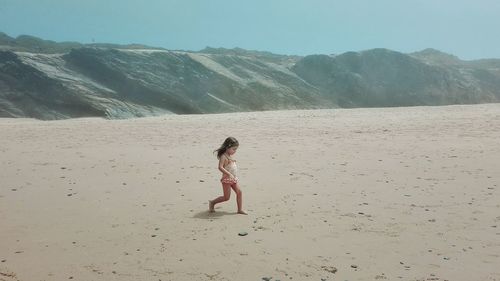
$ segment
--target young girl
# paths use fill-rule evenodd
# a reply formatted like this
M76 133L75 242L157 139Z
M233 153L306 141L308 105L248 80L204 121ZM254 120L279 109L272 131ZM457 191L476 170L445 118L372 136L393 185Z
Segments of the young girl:
M237 202L238 214L247 214L242 208L242 192L239 187L238 183L238 179L236 175L237 169L236 162L231 156L237 151L239 144L237 140L232 137L227 137L221 147L213 152L217 152L217 157L219 160L218 169L222 172L222 176L221 181L223 189L223 196L218 197L213 200L209 200L209 211L214 212L215 204L226 201L230 199L231 188L236 192Z

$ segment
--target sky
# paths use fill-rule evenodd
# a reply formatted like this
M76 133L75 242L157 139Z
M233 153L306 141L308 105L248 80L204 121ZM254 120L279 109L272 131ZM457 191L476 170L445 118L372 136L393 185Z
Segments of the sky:
M25 34L59 42L66 41L127 44L135 43L175 50L201 50L207 46L229 48L237 47L289 55L338 54L348 51L361 51L376 48L385 48L406 53L432 48L455 55L466 60L485 58L500 58L500 0L351 0L347 1L323 0L149 0L0 0L0 31L12 37Z

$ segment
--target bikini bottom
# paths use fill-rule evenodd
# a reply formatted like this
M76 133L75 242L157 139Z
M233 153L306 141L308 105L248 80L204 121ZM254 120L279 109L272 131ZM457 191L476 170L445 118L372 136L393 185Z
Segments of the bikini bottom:
M238 182L238 178L234 177L236 178L232 178L226 177L227 178L223 178L219 181L221 181L221 183L228 184L234 184Z

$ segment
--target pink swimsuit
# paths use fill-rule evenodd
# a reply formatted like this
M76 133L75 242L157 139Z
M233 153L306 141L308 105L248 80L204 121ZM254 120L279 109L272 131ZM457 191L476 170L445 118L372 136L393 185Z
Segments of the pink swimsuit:
M229 161L230 162L223 167L235 177L233 178L231 178L224 174L223 175L222 179L221 177L221 182L227 184L234 184L238 182L238 178L236 176L237 170L236 161L224 155Z

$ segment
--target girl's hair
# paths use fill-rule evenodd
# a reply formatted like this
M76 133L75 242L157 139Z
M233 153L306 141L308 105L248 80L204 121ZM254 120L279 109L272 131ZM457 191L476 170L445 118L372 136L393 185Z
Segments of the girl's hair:
M217 152L217 158L220 159L221 155L225 153L228 148L239 146L239 142L233 137L229 137L225 139L225 140L221 146L221 147L213 151L215 152L213 153Z

